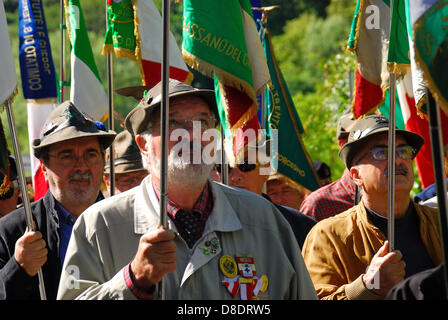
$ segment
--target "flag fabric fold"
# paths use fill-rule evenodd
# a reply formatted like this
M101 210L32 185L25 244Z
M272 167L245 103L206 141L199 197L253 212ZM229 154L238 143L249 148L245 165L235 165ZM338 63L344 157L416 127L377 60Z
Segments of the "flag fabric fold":
M42 2L30 0L24 0L19 2L19 59L20 65L23 95L27 103L28 127L28 131L30 150L32 150L32 141L39 137L41 129L50 113L57 105L57 87L56 76L46 24L44 10ZM37 200L44 196L48 189L48 185L41 170L40 160L30 155L31 168L34 193L34 200Z
M17 93L17 77L15 67L14 60L11 48L9 35L7 22L4 7L3 0L0 0L0 44L1 42L0 51L0 55L2 59L0 77L0 107L4 105L7 102L12 100Z
M424 80L426 85L435 99L439 107L448 113L448 73L446 72L448 69L448 1L444 0L408 0L410 25L412 29L413 47L415 55L415 61L422 71Z
M258 140L260 126L257 116L258 105L257 100L257 93L261 93L269 79L269 72L258 32L253 18L249 0L214 1L196 0L186 0L183 4L183 35L182 52L184 59L190 67L215 80L215 92L218 104L221 123L227 136L226 141L232 145L232 153L227 153L231 164L241 158L242 152L247 145ZM255 135L247 135L246 132L255 132Z
M132 0L125 0L119 1L107 0L106 4L108 17L107 26L102 53L102 55L113 52L117 58L126 57L132 60L136 60L135 52L136 46L136 38L134 34L134 12Z
M404 0L397 0L392 2L393 5L392 12L389 42L387 64L389 73L395 73L399 77L411 73L409 50L409 41L407 35L407 29L406 6Z
M355 119L374 112L379 106L383 104L387 90L389 86L389 73L387 69L388 48L390 32L390 3L386 0L358 0L353 20L347 48L349 50L355 52L357 59L357 68L355 74L355 79L354 98L352 104L352 111Z
M320 187L317 175L302 140L302 136L304 130L298 114L296 110L286 83L276 60L271 41L269 31L264 23L261 30L263 46L269 69L271 79L265 91L264 96L267 112L264 121L268 137L272 137L273 130L276 130L277 140L277 146L272 158L273 168L278 172L287 177L295 183L313 191Z
M79 0L64 0L67 24L69 32L72 48L71 55L71 82L70 99L76 106L81 111L98 121L105 121L108 116L108 99L97 68L88 36L81 5Z
M107 0L108 20L108 25L105 37L102 55L113 51L116 57L126 57L137 62L142 78L142 84L146 86L154 86L161 81L162 45L162 18L157 8L154 4L152 0ZM169 38L169 61L170 65L169 72L170 78L184 82L191 83L192 77L184 61L180 50L172 33L170 31Z
M13 56L11 48L7 22L4 7L3 0L0 0L0 57L2 58L2 62L0 66L0 111L2 111L2 107L6 104L12 102L12 101L17 93L17 78ZM2 173L4 177L0 182L0 195L2 195L8 191L10 183L9 178L9 162L8 158L9 154L5 135L2 122L0 120L0 173Z
M401 79L397 80L397 93L406 130L417 133L423 137L425 141L425 143L414 160L421 185L424 189L435 182L432 152L429 123L427 117L421 117L418 113L416 106L412 82L413 78L409 73ZM442 131L442 139L444 146L448 145L448 118L445 113L441 109L441 122L440 127Z

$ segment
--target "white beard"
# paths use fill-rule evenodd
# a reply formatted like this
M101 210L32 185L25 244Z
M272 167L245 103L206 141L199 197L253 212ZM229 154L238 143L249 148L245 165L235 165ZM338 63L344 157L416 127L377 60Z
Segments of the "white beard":
M178 155L174 147L168 155L168 182L184 185L186 187L195 188L204 186L209 176L214 164L206 164L202 162L199 164L193 164L189 157L185 155L183 157ZM153 152L150 152L149 159L149 171L160 180L160 174L161 160L155 156ZM147 136L148 150L152 150L152 136Z

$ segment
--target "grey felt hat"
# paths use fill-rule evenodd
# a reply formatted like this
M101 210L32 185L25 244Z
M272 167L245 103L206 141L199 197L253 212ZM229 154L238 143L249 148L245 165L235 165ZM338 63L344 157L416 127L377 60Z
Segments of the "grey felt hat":
M128 131L124 130L117 135L113 143L114 157L114 173L125 173L144 170L146 169L143 166L141 154L135 141L132 136ZM109 149L106 153L105 173L109 173L110 163L109 159L110 155Z
M349 133L348 140L346 144L340 149L339 154L340 159L345 163L347 168L351 168L354 157L359 150L366 142L368 140L381 133L387 133L389 130L389 120L383 116L379 115L370 115L356 121ZM419 135L409 131L396 129L396 135L400 135L406 140L409 145L413 146L416 150L416 155L424 143L424 139Z
M116 132L106 129L103 123L95 121L80 112L71 101L66 101L55 108L50 115L41 129L40 138L33 140L33 147L34 155L39 159L43 148L59 142L66 141L72 139L86 137L98 137L99 140L104 149L108 148L113 141L116 135Z
M149 90L145 96L135 108L129 112L125 120L125 128L134 136L146 130L153 110L156 110L161 105L162 95L162 84L160 81L158 84ZM212 112L218 117L217 105L214 91L207 89L198 89L179 81L170 78L168 85L168 97L171 98L183 96L198 96L204 99L208 104Z

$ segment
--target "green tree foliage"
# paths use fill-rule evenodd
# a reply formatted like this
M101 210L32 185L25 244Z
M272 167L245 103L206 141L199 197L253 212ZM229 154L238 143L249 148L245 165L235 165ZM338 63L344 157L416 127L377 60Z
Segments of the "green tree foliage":
M300 116L305 128L304 143L313 160L322 160L331 166L334 179L338 178L343 169L342 163L337 156L339 148L335 137L337 118L350 107L348 83L348 70L354 68L354 55L344 52L355 4L353 0L261 0L263 6L277 5L281 7L269 14L268 27L273 37L274 50ZM23 154L29 154L26 103L23 98L20 81L20 69L18 63L18 0L5 0L10 38L16 63L19 86L19 92L13 105L16 125L18 130L21 149ZM105 29L105 0L82 1L83 11L96 62L106 90L107 90L107 70L106 57L101 55L101 51ZM60 0L44 0L44 6L46 19L56 71L59 75L60 57ZM141 84L141 77L136 63L126 58L113 58L114 89ZM180 47L182 30L182 2L171 1L171 29ZM127 98L114 94L114 110L124 116L138 103L132 98ZM67 35L65 46L65 74L67 80L70 76L70 47ZM115 121L115 131L122 131L119 121ZM3 124L7 126L5 114L1 113ZM161 9L161 0L154 0L157 7ZM65 98L69 98L69 88L66 88ZM10 130L5 130L8 136Z
M273 44L278 61L291 93L297 110L305 129L303 141L312 159L324 161L331 167L333 180L339 178L344 169L343 163L339 160L338 155L339 148L336 137L337 121L342 114L350 109L349 71L355 69L355 58L352 53L346 52L345 48L355 4L351 1L341 0L333 0L326 9L325 19L312 11L307 12L287 22L283 29L284 33L273 37Z

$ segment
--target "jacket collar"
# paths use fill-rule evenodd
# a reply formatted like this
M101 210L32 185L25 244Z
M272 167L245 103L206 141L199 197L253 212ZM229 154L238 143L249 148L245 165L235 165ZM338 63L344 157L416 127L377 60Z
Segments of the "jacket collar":
M159 224L160 206L152 186L151 176L149 174L137 188L134 203L134 232L137 234L143 234L150 230L157 228ZM209 179L210 186L214 201L214 206L205 226L204 234L214 231L228 232L238 230L243 228L237 214L234 210L223 191L221 186ZM169 218L168 220L168 227L172 230L177 231L175 226Z

